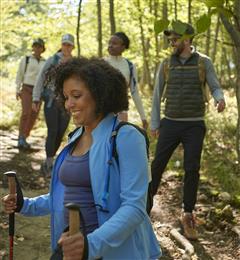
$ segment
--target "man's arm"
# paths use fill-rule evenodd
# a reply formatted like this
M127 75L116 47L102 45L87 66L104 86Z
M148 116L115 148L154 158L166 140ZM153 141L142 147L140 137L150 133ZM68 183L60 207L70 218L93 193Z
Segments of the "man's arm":
M225 102L224 95L217 77L215 70L211 61L210 58L206 57L205 61L206 75L206 80L210 90L211 94L213 97L215 101L215 103L217 107L218 112L222 112L225 108Z
M158 131L158 130L160 126L160 122L161 106L161 99L164 87L165 82L164 75L164 66L162 62L157 72L157 77L155 83L153 95L152 99L152 103L151 122L151 126L152 134L155 135L154 132Z
M132 98L134 102L134 103L142 121L143 127L145 129L147 129L148 124L147 121L143 105L142 100L139 94L137 75L137 73L135 65L133 65L133 69L132 74L133 72L133 77L135 80L135 87L133 88L130 87L130 89L134 89L134 91L131 91ZM130 84L133 84L133 81L131 81Z

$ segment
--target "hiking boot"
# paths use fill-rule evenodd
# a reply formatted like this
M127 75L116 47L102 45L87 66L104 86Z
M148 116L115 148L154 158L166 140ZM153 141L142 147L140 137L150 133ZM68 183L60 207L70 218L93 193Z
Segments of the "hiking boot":
M30 144L28 143L27 142L25 138L23 137L19 137L18 142L18 146L16 146L20 149L22 149L26 150L30 149Z
M184 232L184 236L190 240L197 240L198 238L197 230L196 229L196 225L194 217L192 213L185 212L182 217L181 222Z

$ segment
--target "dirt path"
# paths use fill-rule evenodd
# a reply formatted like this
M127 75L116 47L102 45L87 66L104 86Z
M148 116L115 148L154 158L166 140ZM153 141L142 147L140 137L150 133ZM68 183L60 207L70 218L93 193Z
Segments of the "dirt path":
M163 251L163 256L161 259L168 260L172 259L177 260L183 259L220 260L240 259L240 235L237 235L240 223L240 212L236 209L230 209L234 217L234 221L229 221L217 218L214 209L220 202L214 197L209 196L209 191L211 184L205 182L200 184L199 201L196 212L198 219L198 229L200 236L199 241L188 244L189 250L194 250L191 257L186 253L183 246L170 234L176 232L181 235L179 220L181 213L181 198L182 194L181 189L182 182L175 172L169 171L165 173L158 195L155 197L154 206L151 218L155 230ZM47 192L49 183L49 179L43 177L40 172L40 165L44 157L44 141L43 137L34 135L29 139L33 149L29 152L19 152L16 146L17 142L17 132L13 130L10 134L6 131L0 131L0 162L1 166L0 181L0 197L7 192L7 183L2 173L9 170L15 170L24 189L24 195L29 196L35 196ZM42 260L49 259L50 252L49 245L49 217L31 218L22 217L16 215L15 260ZM3 214L1 206L0 207L0 259L8 259L8 239L7 216ZM231 230L235 227L236 231Z

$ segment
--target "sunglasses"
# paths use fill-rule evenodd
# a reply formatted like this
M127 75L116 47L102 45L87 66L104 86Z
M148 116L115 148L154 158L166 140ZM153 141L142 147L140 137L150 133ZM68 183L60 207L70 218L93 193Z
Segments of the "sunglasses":
M168 41L169 45L171 43L175 43L179 41L181 38L177 37L173 38L169 38Z

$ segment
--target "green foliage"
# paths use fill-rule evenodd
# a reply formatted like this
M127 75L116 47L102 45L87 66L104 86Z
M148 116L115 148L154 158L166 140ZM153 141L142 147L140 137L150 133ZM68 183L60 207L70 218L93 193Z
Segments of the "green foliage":
M237 114L236 105L236 101L229 91L229 93L225 93L228 106L224 112L220 114L217 113L215 108L211 102L206 120L207 126L207 131L202 158L202 168L203 174L213 181L219 187L218 190L226 191L236 196L240 196L240 182L237 170L237 166L236 157L237 159L236 151L234 146L236 133L236 120Z
M225 0L204 0L203 2L205 3L207 7L211 8L212 7L222 7L224 3Z
M210 27L211 23L211 16L205 14L203 15L197 20L196 25L197 33L199 34L205 31Z
M162 32L166 29L167 29L170 22L169 20L162 19L160 20L156 20L154 24L154 29L157 35L158 34Z
M187 27L186 24L185 24L179 20L175 21L174 19L171 24L172 24L172 28L176 33L181 34L181 35L185 33Z

